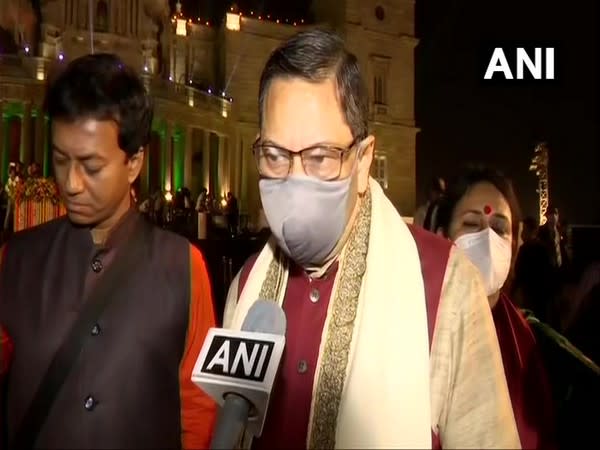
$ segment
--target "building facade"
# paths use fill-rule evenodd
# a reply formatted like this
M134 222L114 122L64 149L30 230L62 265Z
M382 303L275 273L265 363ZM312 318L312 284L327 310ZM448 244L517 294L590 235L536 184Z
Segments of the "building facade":
M197 17L187 17L179 4L176 11L169 12L165 2L129 0L41 0L41 36L37 47L26 41L23 33L14 33L20 52L16 55L0 55L0 179L5 179L9 161L40 162L46 175L51 172L48 142L48 122L42 111L45 84L55 71L72 59L93 51L117 53L128 64L139 70L155 102L156 110L151 143L140 182L142 195L161 189L169 192L186 186L196 195L202 186L220 197L231 191L238 197L241 210L255 220L260 207L257 172L250 147L257 135L257 99L260 73L271 51L287 38L311 24L288 21L250 11L230 10L219 26ZM356 54L367 78L370 96L370 124L377 141L373 172L403 215L411 215L415 207L415 144L417 131L414 119L414 0L320 0L314 2L317 21L334 27L346 39L349 49Z

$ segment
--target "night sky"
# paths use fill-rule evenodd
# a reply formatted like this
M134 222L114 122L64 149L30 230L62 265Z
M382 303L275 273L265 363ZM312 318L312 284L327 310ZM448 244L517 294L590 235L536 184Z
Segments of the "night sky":
M528 172L530 159L536 142L541 139L550 143L550 197L565 219L574 224L600 223L600 160L596 127L598 123L598 90L597 1L581 0L567 3L532 0L522 1L483 2L474 0L418 1L417 32L421 40L417 55L416 82L416 120L422 131L417 143L418 183L422 189L435 173L446 174L445 168L455 169L457 161L480 161L495 165L513 178L525 214L537 215L537 180L533 172ZM482 82L483 72L480 66L480 53L487 43L494 40L507 44L514 42L549 44L556 43L557 82L550 84L509 84L493 86Z
M423 199L430 180L434 175L449 175L462 165L471 162L494 165L513 178L524 214L537 216L537 178L528 169L535 144L540 140L548 141L550 149L550 201L559 208L564 219L575 224L600 223L600 160L596 127L598 119L597 98L598 61L597 32L597 1L580 0L567 3L536 0L491 2L476 0L417 0L416 29L420 41L416 57L416 119L421 131L417 143L417 186L419 204ZM483 83L482 55L491 43L547 46L555 44L557 80L553 83L515 83L500 85ZM251 10L294 18L306 18L310 12L310 0L263 1L239 0L241 11ZM220 18L230 2L211 1L189 1L183 6Z

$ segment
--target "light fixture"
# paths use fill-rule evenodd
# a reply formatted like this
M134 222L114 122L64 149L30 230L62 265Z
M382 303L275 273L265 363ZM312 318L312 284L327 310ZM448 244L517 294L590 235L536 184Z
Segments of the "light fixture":
M239 31L241 27L240 22L241 13L238 15L231 13L227 13L226 16L226 27L228 30L235 31Z

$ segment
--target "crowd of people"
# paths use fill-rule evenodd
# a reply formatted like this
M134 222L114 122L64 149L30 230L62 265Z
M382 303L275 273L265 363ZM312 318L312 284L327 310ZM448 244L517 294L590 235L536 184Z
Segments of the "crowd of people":
M334 32L314 28L294 35L269 56L258 85L259 136L252 148L259 177L258 188L271 235L260 251L248 259L230 284L221 326L239 331L257 299L275 302L286 315L285 348L260 436L253 435L250 428L235 437L241 448L461 448L552 449L594 445L593 434L600 372L592 357L564 336L565 331L553 321L549 286L538 287L527 254L543 253L553 274L563 273L569 263L563 248L557 211L551 207L546 227L526 227L526 242L518 249L519 204L509 179L493 169L473 166L437 187L414 227L408 225L370 174L376 142L369 130L369 97L358 61ZM140 172L150 136L153 106L138 75L115 55L95 54L76 59L49 85L47 103L52 130L54 174L68 215L12 237L0 252L0 377L4 377L0 431L9 448L208 448L218 419L216 402L191 380L208 329L216 325L214 296L203 254L189 241L141 218L131 190ZM196 209L188 191L182 192L177 204L188 211ZM583 296L598 292L598 279L590 275ZM210 194L201 192L200 211L211 208ZM144 212L161 211L155 204L165 196L158 192ZM230 214L238 208L231 195ZM572 313L572 325L582 313Z
M178 190L173 197L169 192L158 190L139 203L138 210L153 223L159 226L171 229L191 238L195 238L197 234L197 228L198 214L206 214L209 219L209 223L213 223L215 217L224 217L224 223L222 228L227 231L227 236L236 237L245 230L240 229L239 222L240 213L237 199L232 192L228 192L224 200L220 200L205 188L201 188L200 192L194 201L190 190L185 187Z

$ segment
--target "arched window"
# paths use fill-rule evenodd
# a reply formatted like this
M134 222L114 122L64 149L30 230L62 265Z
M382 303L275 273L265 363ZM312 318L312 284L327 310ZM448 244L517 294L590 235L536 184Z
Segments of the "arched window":
M96 7L95 24L95 30L99 32L108 32L108 6L106 0L99 0Z

